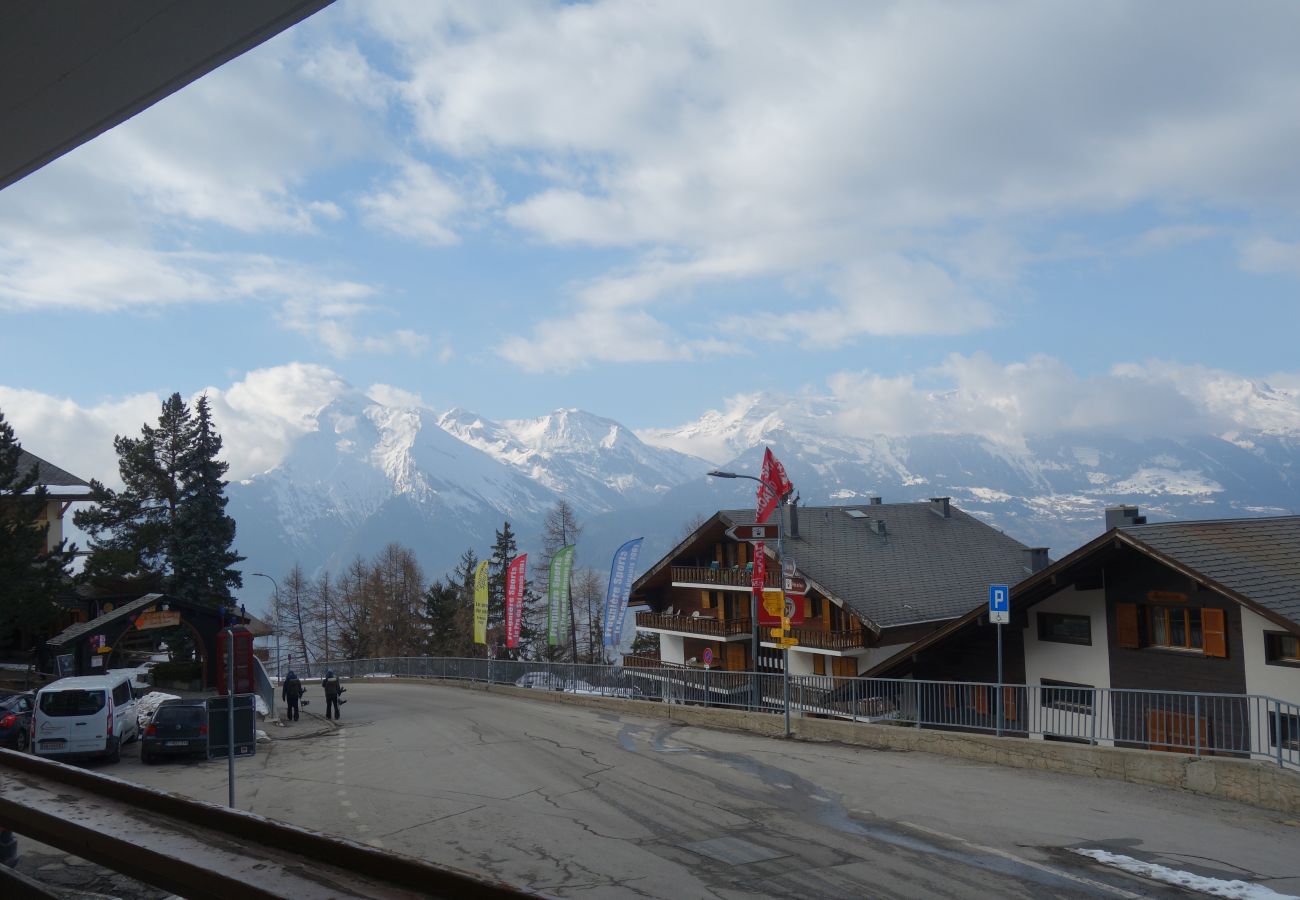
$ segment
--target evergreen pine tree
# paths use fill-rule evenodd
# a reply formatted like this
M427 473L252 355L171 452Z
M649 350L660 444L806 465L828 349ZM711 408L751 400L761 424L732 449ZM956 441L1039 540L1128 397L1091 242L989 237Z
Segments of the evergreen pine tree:
M143 424L141 438L114 437L123 488L119 493L92 479L93 507L75 512L74 524L91 536L91 546L82 577L90 581L134 579L142 590L166 590L171 573L172 548L183 486L184 461L188 453L192 431L191 412L177 392L162 404L157 429Z
M0 635L8 635L17 629L28 634L46 632L53 624L58 611L53 598L65 581L75 548L68 547L65 540L48 553L46 547L49 524L39 523L49 501L45 486L37 484L38 474L36 465L20 472L21 447L12 428L0 412Z
M232 550L236 529L235 521L225 513L227 502L224 477L229 465L218 459L223 440L213 427L210 408L206 395L201 395L196 403L193 425L187 447L181 458L181 493L170 552L171 581L169 591L179 598L215 605L232 602L231 588L242 587L242 575L232 567L244 559Z
M503 529L496 531L496 537L489 560L489 590L488 613L489 644L495 648L494 631L504 640L503 624L504 620L507 570L510 564L518 554L516 539L508 521L505 521Z

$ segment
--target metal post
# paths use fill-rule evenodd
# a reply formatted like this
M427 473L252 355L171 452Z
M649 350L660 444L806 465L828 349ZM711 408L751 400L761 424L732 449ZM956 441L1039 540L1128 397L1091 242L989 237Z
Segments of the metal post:
M1200 723L1199 694L1194 697L1194 720L1193 724L1195 747L1195 756L1200 757Z
M235 679L234 675L235 665L235 634L233 628L228 628L227 688L228 720L228 805L233 808L235 804L235 766L234 711Z
M1097 741L1096 737L1097 727L1097 723L1101 708L1100 703L1101 698L1099 689L1095 688L1093 689L1091 722L1090 735L1090 745L1096 746Z
M858 684L858 678L853 678L851 682L851 701L852 705L851 710L852 716L852 720L855 724L857 721L857 710L858 702L857 698Z
M997 679L996 714L997 718L996 725L996 734L1001 737L1003 720L1003 699L1002 692L1003 670L1002 625L999 621L997 628Z
M706 664L704 671L704 680L705 704L706 710L710 705L711 696L709 684L709 675L710 667Z
M1280 701L1276 703L1277 711L1274 715L1275 744L1277 749L1277 760L1279 767L1283 767L1282 712L1282 705Z
M791 737L790 710L789 673L790 654L789 648L783 648L783 683L785 737Z

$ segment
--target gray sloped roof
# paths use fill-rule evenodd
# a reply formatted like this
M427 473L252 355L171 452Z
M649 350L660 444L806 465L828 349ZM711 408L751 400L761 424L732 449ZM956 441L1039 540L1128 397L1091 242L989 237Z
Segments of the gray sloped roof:
M46 486L51 496L80 495L89 496L90 486L88 482L68 472L25 450L21 450L18 459L18 470L21 475L27 473L34 464L37 468L38 484Z
M150 593L130 602L122 604L111 611L88 621L74 624L48 640L47 645L57 648L68 644L83 636L99 629L109 622L130 615L163 599L165 595L157 593Z
M1158 554L1176 561L1223 587L1300 625L1300 516L1227 520L1185 521L1122 527L1125 535Z
M842 601L862 617L882 627L950 619L967 613L973 606L987 601L990 584L1016 584L1029 574L1026 546L951 505L947 519L931 511L929 502L853 506L798 507L799 537L784 539L784 553L796 560L799 571ZM724 510L721 515L736 524L755 521L753 510ZM874 533L868 525L873 518L885 521L885 534ZM858 509L865 517L855 518L847 512Z

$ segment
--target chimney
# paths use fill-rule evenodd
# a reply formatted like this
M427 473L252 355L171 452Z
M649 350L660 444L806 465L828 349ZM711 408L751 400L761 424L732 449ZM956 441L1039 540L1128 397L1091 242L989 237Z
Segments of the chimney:
M798 508L797 505L800 498L798 494L789 503L789 519L788 538L799 538Z
M1105 509L1105 530L1108 531L1114 528L1146 524L1146 517L1139 515L1139 507L1135 505L1118 505Z
M950 518L950 497L936 497L929 500L929 508L931 512L942 518Z
M882 505L882 498L879 496L869 496L869 505Z
M882 536L886 534L886 524L884 520L880 519L871 519L869 525L870 529L874 533Z
M1048 548L1044 547L1037 547L1035 548L1026 548L1022 551L1025 557L1025 568L1031 574L1038 572L1045 568L1049 565Z

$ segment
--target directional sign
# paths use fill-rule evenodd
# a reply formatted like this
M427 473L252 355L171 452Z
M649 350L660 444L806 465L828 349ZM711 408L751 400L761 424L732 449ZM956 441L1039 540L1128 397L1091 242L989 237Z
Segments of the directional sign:
M991 585L989 591L989 619L992 624L1008 624L1010 620L1009 597L1009 587L1005 585Z
M775 639L779 639L786 636L786 630L782 628L778 627L776 628L770 628L769 631L770 636Z
M777 642L783 647L789 647L798 645L799 643L798 639L790 637L788 638L782 638Z
M759 606L759 626L774 626L779 625L785 609L785 600L783 592L779 589L771 588L764 588Z
M726 535L736 540L751 542L758 542L777 541L780 536L780 528L779 523L748 523L734 525L727 529Z
M796 596L801 597L807 593L807 581L803 576L797 575L788 575L784 577L784 590L787 596Z

